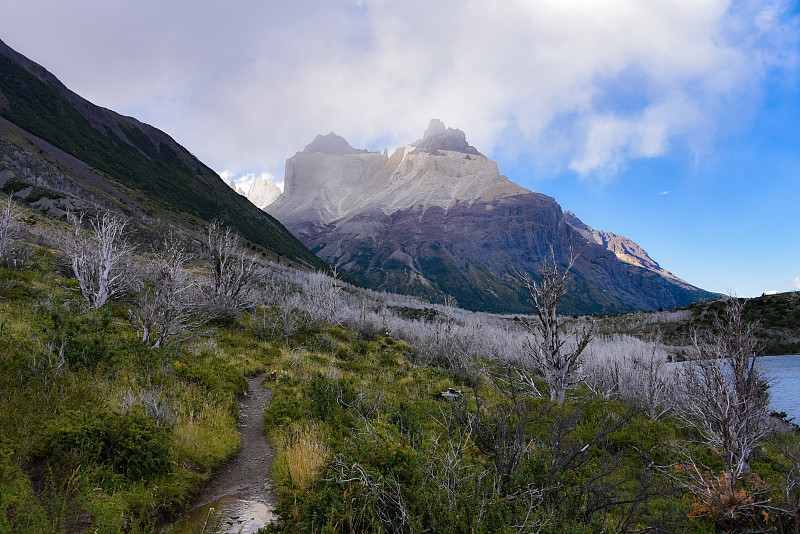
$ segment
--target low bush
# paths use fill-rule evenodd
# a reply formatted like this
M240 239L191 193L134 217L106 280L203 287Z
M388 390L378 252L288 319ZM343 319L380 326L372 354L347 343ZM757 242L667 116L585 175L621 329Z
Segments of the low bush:
M91 413L74 413L54 424L45 442L44 455L49 462L69 469L88 464L96 468L108 467L115 473L123 476L129 481L147 480L155 476L167 474L172 468L169 446L170 442L169 429L158 426L155 421L135 409L124 413L103 411Z
M177 359L174 365L175 374L203 386L210 391L224 391L237 396L247 391L247 382L242 373L224 359L204 353L197 358L188 356L182 361Z

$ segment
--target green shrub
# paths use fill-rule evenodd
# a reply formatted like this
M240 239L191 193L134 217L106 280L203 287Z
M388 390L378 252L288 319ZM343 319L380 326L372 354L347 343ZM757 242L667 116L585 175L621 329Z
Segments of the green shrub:
M209 391L223 391L238 395L244 393L248 389L247 381L242 373L235 367L223 359L216 356L212 357L186 361L175 361L174 370L177 375L202 385Z
M50 461L62 463L62 467L81 465L85 461L97 468L108 468L130 481L147 480L154 476L168 474L172 465L169 450L169 430L158 426L152 419L137 410L124 413L111 412L75 413L61 420L51 431L46 440L45 453Z
M47 337L51 336L56 347L63 344L65 358L72 368L84 367L91 369L102 363L111 367L115 362L115 351L119 348L110 340L114 338L111 331L112 316L108 310L103 309L91 314L76 316L67 313L62 309L55 307L47 312L43 332Z
M342 379L342 378L333 379L320 373L316 373L311 378L306 389L308 398L311 400L314 410L315 415L321 420L326 421L339 409L345 409L355 403L358 397L353 378Z
M293 423L308 419L308 415L311 410L310 401L306 398L297 399L294 395L289 394L291 388L281 387L273 387L273 400L266 409L264 416L264 423L266 427L282 427L287 426Z

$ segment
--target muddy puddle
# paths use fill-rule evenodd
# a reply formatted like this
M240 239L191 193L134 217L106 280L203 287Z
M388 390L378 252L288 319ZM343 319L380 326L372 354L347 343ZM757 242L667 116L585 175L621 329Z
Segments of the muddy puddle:
M170 534L193 534L201 532L224 534L251 534L256 532L261 528L277 520L273 512L274 507L269 503L254 499L252 495L245 493L239 494L227 495L193 510L183 521L173 527Z

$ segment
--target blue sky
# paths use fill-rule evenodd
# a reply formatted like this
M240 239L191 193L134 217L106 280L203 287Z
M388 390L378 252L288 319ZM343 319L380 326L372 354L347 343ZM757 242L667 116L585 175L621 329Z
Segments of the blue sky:
M665 268L703 289L746 296L800 289L800 61L800 21L797 1L657 0L497 0L493 2L466 0L296 0L237 0L225 3L206 0L74 0L0 0L0 39L56 74L66 85L97 104L131 115L166 131L218 172L235 177L269 174L282 181L284 161L319 134L334 131L358 148L392 149L420 138L431 117L465 131L471 144L499 163L500 170L518 184L549 195L592 227L625 235L640 244Z

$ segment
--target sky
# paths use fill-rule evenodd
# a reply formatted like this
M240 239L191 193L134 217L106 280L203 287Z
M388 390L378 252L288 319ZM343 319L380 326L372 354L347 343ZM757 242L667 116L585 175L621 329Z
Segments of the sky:
M217 172L244 185L261 175L282 183L285 161L318 135L336 132L357 148L393 150L420 138L432 117L464 131L471 145L498 163L501 172L520 185L551 196L591 227L624 235L641 245L663 267L705 290L747 297L800 289L800 1L648 0L294 0L290 2L267 0L0 0L0 40L48 69L70 88L96 104L133 116L165 131Z

